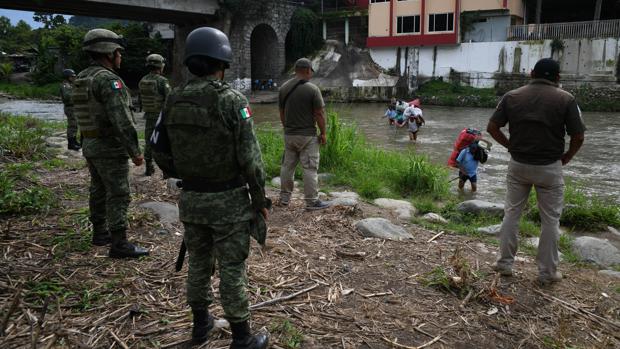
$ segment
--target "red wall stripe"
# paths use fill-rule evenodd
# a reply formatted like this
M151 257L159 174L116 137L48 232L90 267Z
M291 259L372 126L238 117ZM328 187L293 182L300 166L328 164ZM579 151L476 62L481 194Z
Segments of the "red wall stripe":
M457 33L456 33L417 35L407 35L388 37L367 37L367 47L387 47L410 46L426 46L443 45L458 44Z

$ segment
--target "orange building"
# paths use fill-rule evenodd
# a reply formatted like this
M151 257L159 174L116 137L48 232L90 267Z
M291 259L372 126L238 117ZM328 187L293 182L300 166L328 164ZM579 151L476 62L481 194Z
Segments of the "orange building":
M523 0L370 0L369 9L369 25L367 47L417 46L452 44L456 44L460 42L459 36L461 15L468 12L475 13L478 20L484 20L484 13L493 14L501 13L506 16L510 16L510 24L519 24L523 23L524 11Z

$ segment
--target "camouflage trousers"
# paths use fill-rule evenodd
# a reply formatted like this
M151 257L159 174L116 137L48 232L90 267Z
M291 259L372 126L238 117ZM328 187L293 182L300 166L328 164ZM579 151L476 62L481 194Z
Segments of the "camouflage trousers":
M67 138L76 138L78 129L78 125L77 118L74 113L73 111L73 107L68 107L64 106L64 112L67 118Z
M229 224L213 225L192 224L184 222L185 232L184 239L189 255L189 269L187 281L187 294L188 304L193 308L207 308L213 301L213 295L211 291L211 278L215 271L216 260L219 268L220 282L219 287L221 302L227 320L232 323L236 323L248 320L250 316L249 309L249 304L245 288L247 284L246 268L245 261L249 254L250 238L249 229L250 225L248 221Z
M87 158L87 162L91 178L89 191L90 195L89 199L90 217L94 232L103 232L107 230L111 232L125 230L127 226L127 212L130 201L130 192L128 176L129 170L128 162L127 158Z
M152 156L152 152L150 144L150 139L155 127L158 118L158 114L154 113L144 113L145 123L145 133L144 137L145 141L144 156L145 161L151 164L153 160Z

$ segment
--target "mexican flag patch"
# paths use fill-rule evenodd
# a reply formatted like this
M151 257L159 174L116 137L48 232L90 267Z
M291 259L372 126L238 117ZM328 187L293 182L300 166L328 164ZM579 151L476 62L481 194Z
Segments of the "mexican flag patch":
M117 80L112 82L112 89L114 90L118 90L123 88L123 85L121 81L119 80Z
M240 110L241 115L243 120L251 118L252 117L252 113L249 107L245 107Z

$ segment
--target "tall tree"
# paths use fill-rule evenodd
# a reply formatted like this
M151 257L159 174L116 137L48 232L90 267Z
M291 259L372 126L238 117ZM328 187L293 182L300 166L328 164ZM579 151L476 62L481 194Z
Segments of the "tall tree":
M46 29L52 29L57 27L66 23L64 16L40 12L34 12L33 19L37 22L42 23Z

